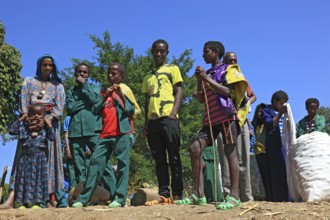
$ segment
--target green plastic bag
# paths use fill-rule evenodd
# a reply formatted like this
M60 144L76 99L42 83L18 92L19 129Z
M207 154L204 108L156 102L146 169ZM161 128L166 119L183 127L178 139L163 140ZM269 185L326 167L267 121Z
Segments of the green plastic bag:
M212 146L207 146L204 150L202 154L202 158L204 162L205 166L203 173L204 189L204 193L206 197L208 203L210 202L214 202L214 172L214 158ZM220 170L219 156L217 146L213 149L215 149L216 160L216 164L217 172L216 170L217 190L217 202L219 202L223 200L222 188L221 185L220 174L219 170Z

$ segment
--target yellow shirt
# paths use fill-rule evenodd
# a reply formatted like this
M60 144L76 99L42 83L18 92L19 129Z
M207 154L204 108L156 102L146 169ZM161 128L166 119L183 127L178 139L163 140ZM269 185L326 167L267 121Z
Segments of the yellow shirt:
M262 144L259 140L258 142L258 138L260 141L260 135L265 135L264 130L263 132L264 126L265 125L257 125L255 129L256 139L256 141L254 147L255 154L266 153L266 152L264 144Z
M183 82L180 70L176 65L165 64L158 69L154 70L150 72L144 77L142 85L142 93L147 93L149 98L148 115L148 119L155 119L160 117L169 116L172 111L174 102L174 95L173 86L178 83Z

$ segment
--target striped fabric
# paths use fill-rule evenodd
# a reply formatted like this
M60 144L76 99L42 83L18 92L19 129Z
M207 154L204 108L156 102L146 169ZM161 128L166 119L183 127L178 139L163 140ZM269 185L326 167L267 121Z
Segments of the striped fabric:
M235 119L231 116L226 115L228 114L223 114L220 107L218 98L217 97L215 91L214 91L207 86L205 86L206 90L207 101L210 115L211 122L212 126L217 125L229 120L233 120ZM203 121L203 125L205 126L209 126L208 112L205 104L205 113Z

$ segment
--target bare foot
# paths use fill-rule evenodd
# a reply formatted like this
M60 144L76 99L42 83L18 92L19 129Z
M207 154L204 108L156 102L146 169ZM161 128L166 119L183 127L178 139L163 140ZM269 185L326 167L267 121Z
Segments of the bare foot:
M182 200L182 196L174 195L173 197L172 204L177 204L175 203L179 200Z
M46 204L46 208L54 208L54 207L49 200L48 202L47 200Z
M12 209L14 204L14 190L11 190L8 195L8 197L6 201L2 204L0 205L0 209Z
M181 200L182 198L182 196L175 195L174 197L173 195L173 199L174 201L177 200Z

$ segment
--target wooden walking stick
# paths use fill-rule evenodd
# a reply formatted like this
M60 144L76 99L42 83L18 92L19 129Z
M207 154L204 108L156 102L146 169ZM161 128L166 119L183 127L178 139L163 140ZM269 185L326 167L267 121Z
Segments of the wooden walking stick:
M204 96L206 107L208 118L210 129L211 138L212 142L212 146L214 167L214 198L215 206L217 206L217 194L218 196L217 189L217 167L215 151L216 151L215 148L216 147L215 145L212 127L212 122L211 122L209 109L207 95L206 96L206 91L204 81L202 81L202 85L204 94Z

